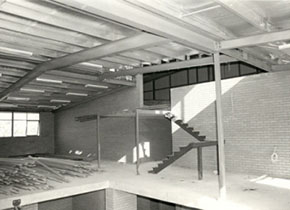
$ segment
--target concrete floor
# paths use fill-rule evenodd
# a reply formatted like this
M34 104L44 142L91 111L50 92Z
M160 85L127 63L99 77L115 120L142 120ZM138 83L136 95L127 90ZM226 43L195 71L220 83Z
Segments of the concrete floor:
M120 190L139 195L178 204L185 206L208 210L282 210L286 210L290 209L290 180L276 179L272 179L268 177L261 177L245 175L227 173L227 200L223 201L218 201L218 185L217 176L212 172L205 172L203 181L197 181L197 172L193 170L171 166L167 168L158 174L148 174L147 171L151 169L157 162L143 163L140 167L140 175L137 176L135 172L135 165L118 163L106 161L102 163L102 171L84 179L72 178L70 183L54 184L55 189L47 191L24 192L18 195L11 197L0 197L0 209L11 207L12 200L22 198L22 205L30 204L52 199L63 197L109 188Z

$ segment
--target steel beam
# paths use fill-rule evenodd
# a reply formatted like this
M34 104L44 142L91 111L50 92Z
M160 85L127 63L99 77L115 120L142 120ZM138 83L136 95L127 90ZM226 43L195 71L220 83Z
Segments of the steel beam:
M168 40L151 34L142 33L131 37L119 40L112 42L99 46L71 54L58 58L54 59L38 65L30 72L22 78L8 88L0 94L0 100L2 100L12 92L20 88L45 72L49 70L62 68L83 62L89 61L95 59L118 53L125 52L123 51L138 49L146 46L150 46L154 44L162 43Z
M219 53L214 53L214 64L215 80L216 100L216 106L217 126L218 145L219 175L219 191L220 199L225 199L226 197L226 190L225 169L225 161L224 140L223 120L222 109L222 94L221 77L220 62L219 57Z

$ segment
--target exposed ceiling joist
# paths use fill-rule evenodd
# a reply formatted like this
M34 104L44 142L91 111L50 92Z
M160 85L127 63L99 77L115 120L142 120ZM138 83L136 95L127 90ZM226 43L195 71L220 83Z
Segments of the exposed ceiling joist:
M143 9L119 0L97 0L99 1L91 0L48 0L49 2L56 3L59 5L69 6L75 9L80 9L89 13L98 15L104 18L111 20L143 30L166 37L172 40L177 42L182 43L196 49L204 51L210 52L214 50L214 41L191 30L174 23L167 19L156 15Z
M144 4L142 0L125 0L135 5L145 8L149 11L153 12L158 15L160 14L161 15L165 17L170 19L173 22L177 24L186 24L185 27L190 27L186 25L190 25L194 27L201 32L203 31L207 33L207 37L210 34L216 38L217 39L224 39L226 40L236 38L236 35L225 27L211 20L205 16L201 16L195 15L188 18L184 17L180 19L179 15L179 11L175 11L167 9L162 8L162 12L161 10L158 6L159 1L149 0L145 2ZM260 62L254 62L247 60L248 59L243 59L242 61L255 66L256 63L259 65L255 67L261 68ZM245 49L245 51L249 52L253 52L253 54L258 54L261 52L251 49ZM239 55L234 58L239 59ZM164 0L163 4L164 2L166 5L166 1ZM266 62L264 61L260 61L264 63Z
M271 65L270 65L264 61L254 57L251 55L245 52L240 51L236 50L224 50L220 52L224 53L223 54L227 55L236 59L244 62L259 68L266 71L272 71Z
M258 14L257 12L252 9L251 5L248 5L249 2L245 1L237 0L213 0L234 14L238 16L247 22L263 31L269 31L271 26L272 25L268 22L267 21L267 17L263 16L262 14Z
M290 30L285 30L283 31L273 32L256 35L228 40L220 41L218 47L219 50L232 49L237 48L250 46L259 45L271 42L281 41L290 39Z
M143 33L134 36L112 42L99 46L78 52L62 57L51 60L38 65L31 71L17 82L12 85L0 94L0 99L2 100L12 92L20 88L24 85L31 81L43 73L49 70L62 68L73 65L79 63L88 61L110 55L123 52L129 50L138 49L142 47L147 47L156 44L167 42L169 40L150 34Z
M213 58L211 57L207 57L205 58L204 58L189 60L171 63L158 65L151 66L140 68L136 68L132 70L125 70L116 72L112 72L104 73L102 77L108 79L108 78L112 78L120 76L132 75L150 73L155 72L159 72L173 70L191 67L199 66L212 65L213 63ZM221 63L225 63L237 61L237 59L232 58L228 56L223 55L221 56L220 57L220 61Z

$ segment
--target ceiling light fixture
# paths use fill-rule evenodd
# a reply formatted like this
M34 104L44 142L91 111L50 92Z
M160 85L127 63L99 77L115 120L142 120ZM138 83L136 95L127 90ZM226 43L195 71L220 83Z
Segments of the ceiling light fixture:
M0 103L0 107L10 108L14 107L18 107L18 105L12 104Z
M80 96L88 96L88 94L86 93L77 93L73 92L69 92L65 94L67 95Z
M47 82L52 83L56 83L60 84L63 82L61 80L47 79L39 77L35 79L38 81Z
M46 90L36 89L22 88L19 90L29 92L33 92L44 93L45 91Z
M86 84L85 87L101 88L106 89L108 88L108 86L98 85L90 84Z
M87 62L83 62L79 64L92 67L103 68L103 65L92 63Z
M9 97L8 95L7 100L23 101L29 101L30 99L31 98L21 97L11 97L13 96Z
M284 45L279 45L278 48L280 50L282 50L290 48L290 44L282 44Z
M49 101L51 102L54 103L52 102L59 103L69 103L72 101L68 100L63 100L57 99L53 99Z
M3 47L0 47L0 51L1 50L12 52L18 54L23 54L31 56L33 55L33 52L26 51L22 50L15 49Z
M56 109L57 107L57 106L43 105L39 105L36 107L41 108L47 108Z

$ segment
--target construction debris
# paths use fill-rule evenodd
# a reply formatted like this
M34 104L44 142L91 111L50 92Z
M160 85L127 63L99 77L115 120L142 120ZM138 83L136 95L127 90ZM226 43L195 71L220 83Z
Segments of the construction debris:
M38 190L44 190L53 189L52 182L58 182L60 183L69 182L66 176L83 178L88 176L97 171L97 168L88 162L70 160L66 159L37 157L37 158L29 156L28 158L0 158L0 194L8 195L12 194L16 194L23 190L27 191Z

